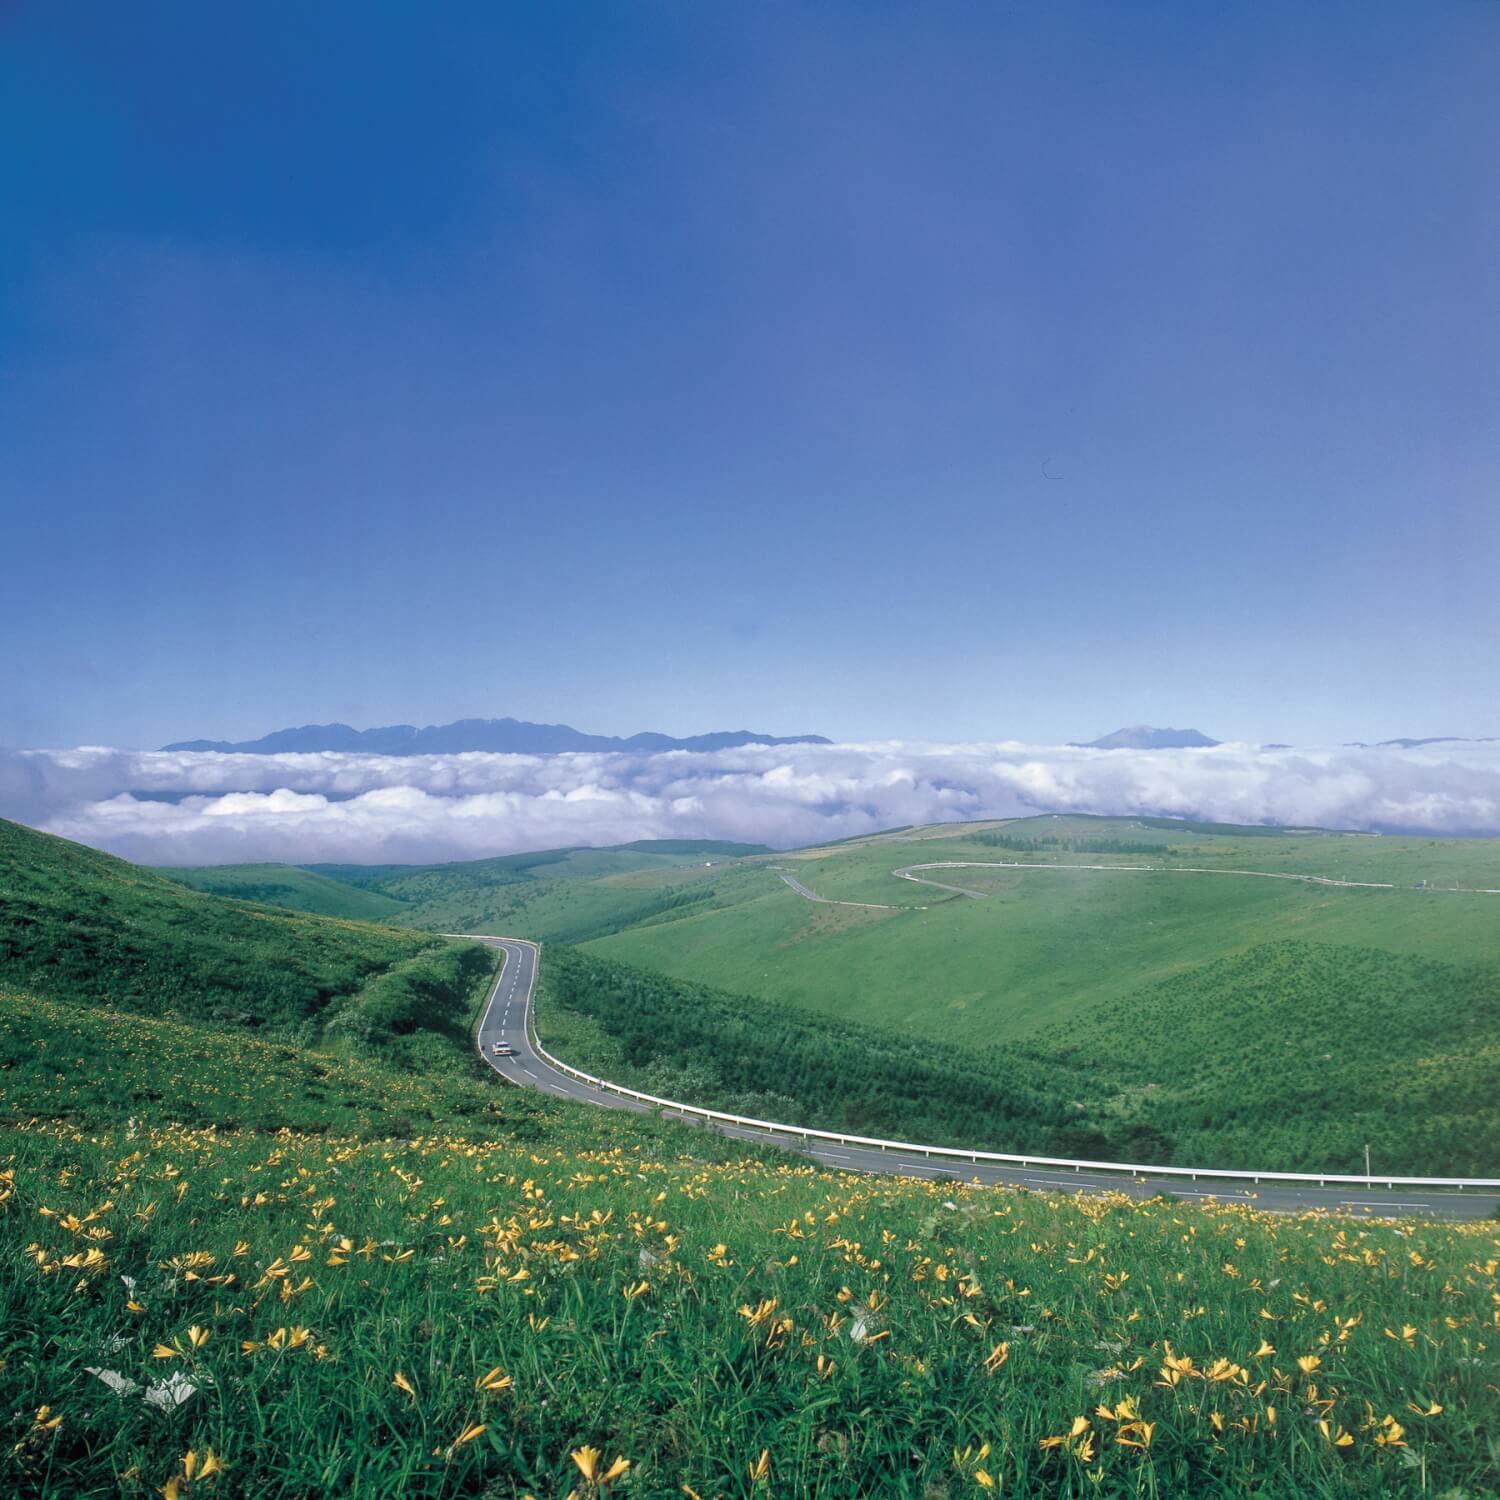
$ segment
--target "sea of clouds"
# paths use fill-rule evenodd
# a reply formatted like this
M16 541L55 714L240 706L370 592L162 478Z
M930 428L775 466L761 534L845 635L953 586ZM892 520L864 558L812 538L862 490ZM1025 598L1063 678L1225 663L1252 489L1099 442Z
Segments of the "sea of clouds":
M911 824L1060 812L1186 816L1218 821L1444 833L1500 834L1500 743L1451 742L1414 748L1352 747L1273 749L1234 744L1180 751L1106 751L1010 742L951 744L888 741L817 746L752 746L714 753L382 756L338 753L261 755L104 749L0 751L0 814L144 863L295 862L429 862L575 844L602 845L642 838L721 838L789 847Z

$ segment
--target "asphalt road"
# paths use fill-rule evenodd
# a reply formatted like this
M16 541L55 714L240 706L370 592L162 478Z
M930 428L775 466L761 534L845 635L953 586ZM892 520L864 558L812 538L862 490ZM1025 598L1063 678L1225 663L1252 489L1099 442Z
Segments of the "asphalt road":
M793 1133L781 1134L717 1123L707 1126L734 1138L781 1145L832 1169L978 1182L1056 1191L1119 1191L1141 1199L1167 1192L1184 1199L1244 1202L1275 1211L1323 1210L1375 1217L1421 1215L1455 1220L1490 1217L1500 1206L1500 1193L1491 1190L1458 1192L1406 1189L1323 1188L1293 1184L1246 1185L1232 1180L1216 1185L1210 1178L1190 1179L1036 1169L884 1151L810 1140ZM476 1039L485 1062L510 1083L584 1103L648 1114L649 1107L574 1079L538 1057L528 1038L527 1019L535 980L536 950L528 943L490 937L474 938L503 950L506 956L482 1015ZM495 1057L491 1046L506 1041L515 1049L512 1057ZM682 1116L688 1123L703 1124L696 1117Z

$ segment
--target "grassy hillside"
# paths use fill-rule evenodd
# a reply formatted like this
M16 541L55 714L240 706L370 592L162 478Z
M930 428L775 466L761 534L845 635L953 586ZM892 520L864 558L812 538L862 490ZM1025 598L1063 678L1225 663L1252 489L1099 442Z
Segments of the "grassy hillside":
M1500 850L1495 841L1434 841L1309 834L1207 834L1137 825L1133 820L1030 820L989 831L953 827L756 862L715 880L712 899L646 925L623 928L587 944L601 956L849 1019L972 1045L1022 1038L1154 983L1275 939L1371 947L1395 954L1490 964L1500 959L1500 897L1413 887L1418 882L1500 887ZM1395 890L1365 890L1188 870L1188 866L1391 881ZM1014 846L1069 834L1099 844L1158 845L1150 856ZM894 869L940 861L992 861L992 867L918 871L927 878L976 892L978 899L892 877ZM1148 871L993 868L997 861L1155 866ZM811 903L787 886L778 875L786 872L829 901L879 903L879 907ZM984 840L997 834L1012 841L1009 847Z
M158 873L192 888L214 894L311 913L361 921L401 923L404 904L374 891L295 866L268 864L231 866L161 868Z
M581 949L545 948L537 1004L538 1028L549 1049L577 1066L654 1094L758 1117L888 1138L1058 1156L1251 1169L1362 1171L1366 1144L1379 1171L1413 1175L1493 1176L1500 1167L1500 1113L1493 1098L1500 1040L1500 978L1491 970L1392 956L1371 950L1282 942L1186 972L1023 1042L965 1048L864 1026L604 961Z
M1244 1209L1037 1196L643 1152L627 1121L617 1142L589 1145L572 1133L529 1145L434 1135L407 1142L148 1128L80 1133L63 1126L4 1131L0 1199L0 1476L16 1496L171 1495L234 1497L671 1496L945 1497L1015 1495L1494 1495L1493 1313L1500 1249L1493 1226L1382 1226L1270 1217Z
M537 1029L550 1051L590 1071L651 1093L761 1118L921 1142L964 1144L1016 1142L1027 1149L1059 1155L1096 1150L1103 1142L1094 1126L1072 1102L1085 1081L1083 1071L994 1048L982 1053L906 1038L729 993L604 961L577 949L550 946L544 950L536 1003Z
M445 1005L465 1009L474 986L493 965L493 957L473 945L454 946L427 934L298 914L206 894L104 854L0 820L0 864L6 897L0 904L0 984L59 1001L108 1005L145 1014L255 1027L268 1026L310 1039L337 1018L347 1031L358 1031L351 1017L367 1005L366 988L379 980L394 1036L414 1029L392 991L446 992ZM452 1030L451 1014L440 1026Z
M701 901L711 892L713 876L738 861L769 853L765 846L712 840L643 840L603 849L560 849L429 866L216 866L160 871L200 889L326 915L387 922L434 931L471 931L504 934L522 930L551 940L574 941L646 920L685 901Z

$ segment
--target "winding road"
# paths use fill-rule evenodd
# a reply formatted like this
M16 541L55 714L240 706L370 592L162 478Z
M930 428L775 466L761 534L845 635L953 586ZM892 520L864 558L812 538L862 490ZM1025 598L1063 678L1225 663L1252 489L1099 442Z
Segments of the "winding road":
M1487 1188L1461 1192L1403 1187L1394 1188L1264 1183L1257 1186L1203 1175L1196 1179L1020 1166L929 1157L918 1151L890 1151L811 1139L792 1129L765 1130L714 1121L712 1128L737 1139L780 1145L834 1170L942 1178L1053 1191L1123 1192L1138 1199L1169 1193L1185 1199L1241 1202L1276 1211L1320 1210L1370 1216L1425 1216L1454 1219L1480 1219L1500 1209L1500 1192ZM536 1049L531 1015L539 949L528 941L453 933L503 950L504 958L481 1015L475 1039L483 1060L508 1082L581 1103L648 1114L654 1108L573 1077L550 1064ZM508 1043L515 1052L501 1058L491 1051L495 1043ZM704 1123L686 1113L680 1117L692 1123Z
M1403 889L1390 882L1356 881L1306 873L1261 871L1221 867L1197 867L1170 865L1091 864L1030 861L939 861L912 865L890 872L895 877L976 899L984 899L987 893L928 879L913 872L919 871L964 869L1112 871L1157 874L1183 873L1242 877L1289 881L1343 889L1390 890ZM1424 894L1473 894L1500 895L1500 889L1426 886L1409 887ZM783 879L811 899L824 901L786 875Z

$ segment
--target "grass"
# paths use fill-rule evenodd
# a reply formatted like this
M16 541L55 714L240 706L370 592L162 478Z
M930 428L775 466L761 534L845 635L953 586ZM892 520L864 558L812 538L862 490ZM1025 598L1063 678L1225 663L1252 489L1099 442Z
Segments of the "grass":
M430 961L446 945L434 935L313 916L212 896L93 850L0 820L0 862L5 900L0 903L0 984L57 1000L84 1000L153 1015L286 1030L310 1039L338 1008L398 965Z
M178 867L161 869L158 873L189 887L214 894L316 914L361 921L402 924L403 903L385 895L299 867L273 863L199 868Z
M1021 1039L1193 967L1287 937L1439 959L1495 963L1494 924L1500 897L1412 889L1424 868L1431 878L1500 886L1493 841L1452 841L1479 848L1438 849L1430 865L1419 862L1429 841L1285 835L1241 840L1187 833L1165 844L1159 864L1271 870L1275 873L1337 873L1395 881L1398 890L1348 890L1219 874L977 869L934 870L930 878L980 891L985 899L970 900L890 876L893 869L937 860L1042 861L949 834L941 839L893 840L772 861L833 900L890 903L897 911L866 910L809 903L759 865L718 880L715 901L647 926L628 927L587 943L600 956L849 1019L973 1046ZM1140 856L1052 855L1081 863L1142 863Z
M161 1128L89 1132L36 1126L3 1135L0 1397L6 1427L0 1465L16 1495L70 1497L175 1493L196 1496L764 1496L1205 1495L1324 1496L1494 1493L1495 1226L1382 1225L1276 1218L1243 1208L1058 1198L732 1161L663 1160L622 1141L557 1140L527 1147L436 1136L401 1142ZM186 1455L199 1473L210 1451L220 1474L182 1486Z

